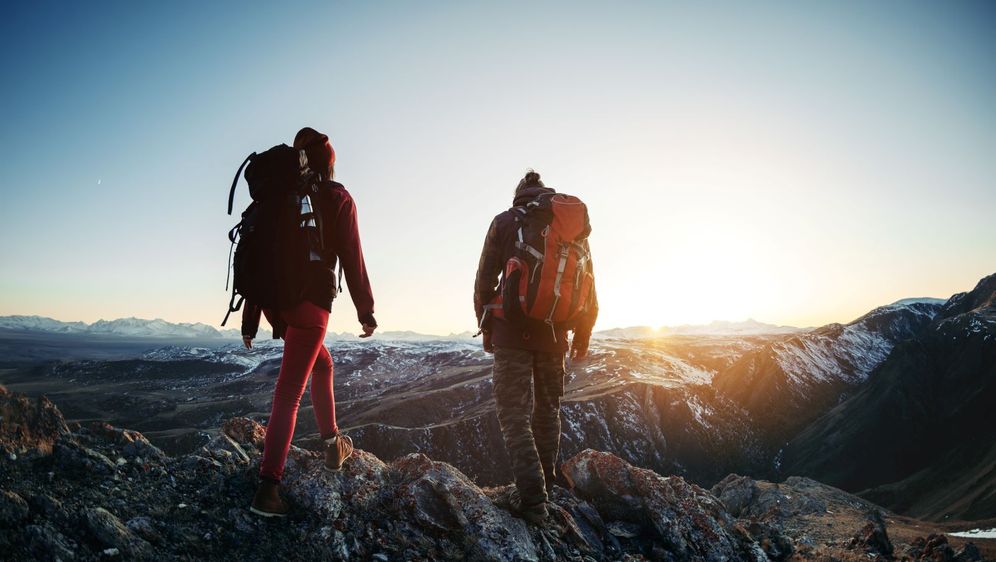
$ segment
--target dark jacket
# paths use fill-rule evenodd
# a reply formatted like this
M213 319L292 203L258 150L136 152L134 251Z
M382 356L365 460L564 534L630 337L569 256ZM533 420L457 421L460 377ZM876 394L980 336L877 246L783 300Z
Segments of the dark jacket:
M497 294L500 278L508 259L514 255L515 219L514 211L509 209L494 218L489 228L481 255L475 283L474 304L477 320L483 331L491 333L493 342L495 346L550 352L565 352L567 348L566 329L553 330L541 321L530 321L523 327L490 315L481 326L485 305L491 303ZM597 298L592 287L593 305L574 327L575 338L589 339L598 313ZM544 193L554 193L552 189L541 187L531 187L517 191L513 201L513 207L522 206Z
M322 219L322 228L325 247L331 257L309 273L304 299L330 312L337 290L336 276L337 260L341 260L344 277L357 312L358 321L376 327L374 316L374 301L362 251L354 200L343 185L332 181L321 183L321 189L315 202ZM256 337L262 310L257 306L247 301L244 305L241 334ZM274 330L274 338L282 337L284 328L279 320L279 314L270 314L267 318L277 320Z

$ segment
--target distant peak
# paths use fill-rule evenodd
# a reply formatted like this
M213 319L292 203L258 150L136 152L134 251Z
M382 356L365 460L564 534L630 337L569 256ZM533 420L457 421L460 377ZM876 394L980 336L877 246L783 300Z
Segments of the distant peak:
M920 297L916 298L905 298L894 302L889 306L907 306L919 304L942 305L946 303L946 299L929 297Z

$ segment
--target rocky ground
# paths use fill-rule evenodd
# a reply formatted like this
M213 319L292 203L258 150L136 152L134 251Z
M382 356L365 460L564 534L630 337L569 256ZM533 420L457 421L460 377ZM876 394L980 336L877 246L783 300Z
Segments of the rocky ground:
M196 452L171 458L138 433L101 423L67 424L56 406L44 398L32 399L0 389L0 551L8 559L74 560L119 559L150 560L234 559L473 560L911 560L964 561L992 559L993 545L948 539L937 527L883 513L865 501L807 479L792 478L779 485L731 475L709 491L676 477L663 477L608 454L586 449L565 462L562 469L573 489L558 488L553 495L551 517L543 528L526 524L501 507L510 487L481 488L452 466L415 453L387 464L362 450L337 474L324 469L319 452L293 447L284 484L295 511L286 521L255 518L247 509L255 485L264 428L245 417L226 420L218 436Z

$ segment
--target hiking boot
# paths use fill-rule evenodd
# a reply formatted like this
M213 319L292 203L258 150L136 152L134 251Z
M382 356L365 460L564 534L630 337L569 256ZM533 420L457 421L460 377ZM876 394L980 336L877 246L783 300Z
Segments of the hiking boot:
M262 480L254 496L250 509L252 513L265 517L286 517L290 510L289 505L279 496L279 484L275 482L267 480Z
M521 498L516 495L510 499L509 511L514 515L521 518L534 525L541 526L546 522L548 515L548 511L545 502L531 505L523 505Z
M354 448L351 438L345 435L337 434L332 437L325 440L325 465L327 469L335 471L340 470L347 459L353 454Z

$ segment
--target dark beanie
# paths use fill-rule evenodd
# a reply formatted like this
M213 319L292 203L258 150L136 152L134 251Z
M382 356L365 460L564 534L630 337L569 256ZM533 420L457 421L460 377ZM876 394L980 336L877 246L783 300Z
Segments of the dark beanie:
M305 127L300 130L295 137L293 145L296 150L304 149L309 161L309 167L317 172L330 176L335 162L335 153L326 134L321 133L310 127Z

